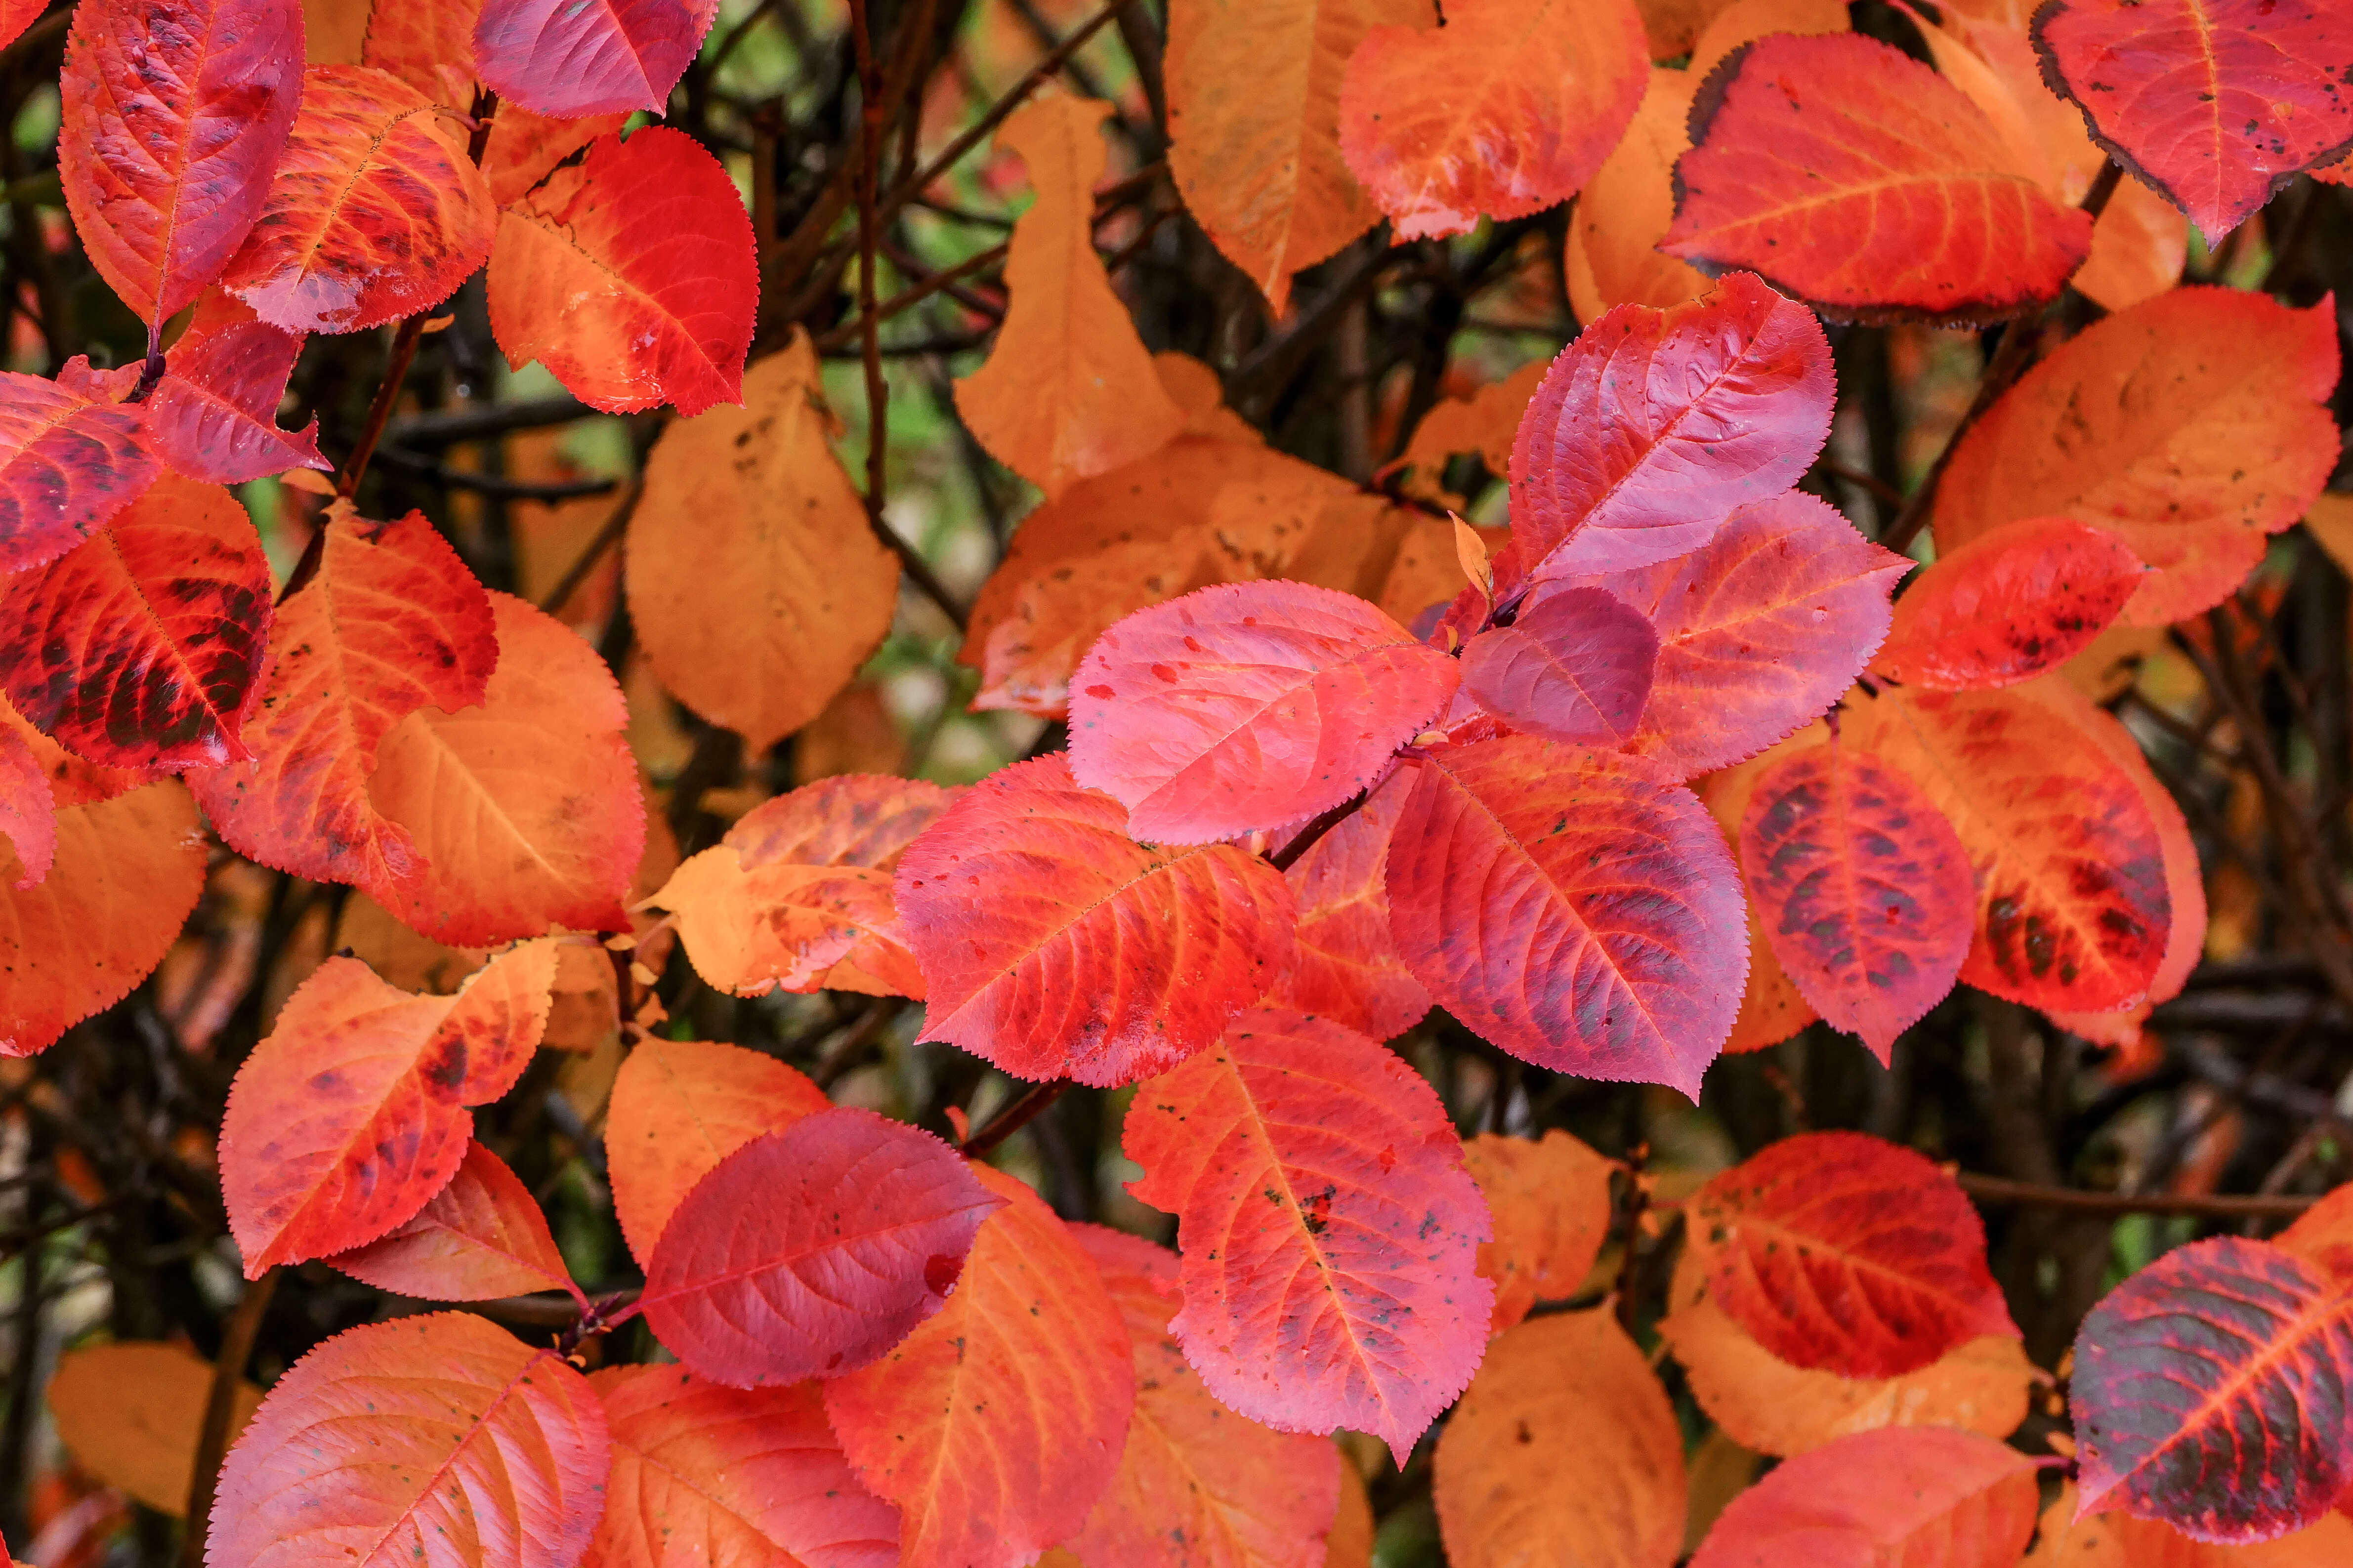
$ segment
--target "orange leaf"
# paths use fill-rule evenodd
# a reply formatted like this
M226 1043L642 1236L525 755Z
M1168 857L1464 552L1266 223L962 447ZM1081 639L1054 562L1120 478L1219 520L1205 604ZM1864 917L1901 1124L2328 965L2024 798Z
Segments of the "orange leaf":
M481 164L494 201L503 207L515 205L575 153L604 137L618 132L629 119L628 113L612 113L575 119L550 119L514 103L503 103L493 120Z
M1463 1144L1466 1165L1487 1200L1496 1236L1479 1249L1478 1272L1496 1285L1493 1331L1500 1332L1523 1321L1538 1300L1565 1301L1580 1289L1606 1242L1611 1215L1610 1173L1618 1164L1556 1128L1535 1141L1483 1133Z
M2327 1515L2314 1526L2265 1542L2249 1545L2221 1545L2195 1541L2162 1522L2112 1513L2077 1520L2077 1487L2068 1480L2042 1516L2039 1539L2021 1568L2337 1568L2353 1560L2353 1520L2340 1512Z
M1113 110L1104 102L1058 98L1033 101L1006 118L995 143L1022 157L1038 199L1016 224L1005 268L1009 307L988 361L955 385L955 406L976 438L1005 464L1057 499L1080 479L1106 473L1163 447L1183 429L1186 416L1164 390L1124 305L1113 290L1092 240L1092 190L1107 163L1099 127Z
M1880 1429L1849 1436L1791 1458L1729 1504L1690 1562L1690 1568L1816 1568L1824 1563L1934 1563L1938 1568L2013 1568L2033 1533L2039 1499L2035 1459L1978 1433L1925 1426Z
M287 999L272 1030L240 1067L232 1087L220 1142L224 1197L248 1279L258 1279L273 1264L329 1256L374 1241L412 1220L457 1173L471 1141L472 1121L464 1108L494 1100L510 1089L528 1065L547 1023L558 944L543 940L495 957L452 996L417 995L387 984L354 958L331 958Z
M468 155L465 135L413 87L388 73L365 67L322 66L306 70L301 104L254 231L220 277L223 289L245 300L263 321L290 331L352 332L391 321L440 302L489 258L495 231L495 209L481 173Z
M145 1505L175 1518L185 1516L215 1368L184 1345L141 1342L119 1342L66 1352L60 1356L46 1394L58 1437L82 1468ZM233 1438L243 1428L262 1399L261 1389L240 1378L236 1385L229 1431Z
M1440 486L1448 458L1458 453L1477 453L1492 474L1499 479L1507 475L1514 436L1528 405L1549 368L1549 362L1538 359L1481 388L1469 398L1449 398L1439 403L1421 421L1398 462L1414 470L1412 492L1434 496L1445 493Z
M481 0L409 0L404 4L370 5L366 14L359 62L396 76L430 100L461 111L470 110L474 91L476 67L474 37ZM502 103L497 112L502 118L511 107Z
M801 1073L769 1056L722 1043L670 1040L649 1034L629 1052L614 1083L605 1135L616 1214L633 1254L645 1263L680 1202L719 1162L753 1139L828 1107L825 1095Z
M1624 136L1581 191L1568 227L1564 263L1570 301L1579 321L1590 322L1612 307L1628 303L1662 308L1702 296L1710 286L1707 277L1691 265L1657 250L1673 218L1672 166L1690 145L1685 131L1694 79L1680 70L1653 67L1642 100Z
M1393 222L1399 241L1469 232L1482 215L1500 219L1522 216L1567 200L1592 175L1624 131L1642 95L1647 76L1641 21L1630 0L1451 0L1440 27L1376 26L1355 50L1340 89L1340 145L1350 168Z
M432 1300L479 1300L552 1289L570 1290L583 1304L536 1200L505 1163L481 1143L473 1142L449 1182L412 1218L375 1242L327 1258L332 1266L381 1289Z
M1008 1204L983 1225L946 1304L876 1363L824 1384L827 1414L862 1482L902 1509L902 1568L1018 1568L1079 1530L1113 1478L1135 1400L1127 1331L1096 1269L1064 1224L1020 1181L976 1163L972 1173Z
M1353 1458L1344 1451L1340 1472L1341 1486L1338 1504L1322 1568L1371 1568L1377 1527L1365 1481Z
M1634 1568L1671 1568L1681 1552L1687 1500L1682 1436L1664 1393L1643 1355L1605 1308L1525 1322L1496 1337L1482 1370L1439 1437L1432 1491L1449 1562L1458 1568L1501 1568L1526 1561L1531 1542L1541 1542L1561 1561Z
M16 888L25 874L13 853L0 861L0 926L13 937L13 955L0 970L0 1057L26 1057L44 1049L74 1023L121 999L161 962L205 886L205 843L193 803L180 785L167 781L108 798L79 789L69 792L56 774L69 765L51 761L57 848L49 875L34 888Z
M1284 872L1298 908L1294 955L1290 968L1269 989L1261 1004L1324 1016L1379 1040L1392 1039L1419 1021L1430 1009L1430 994L1407 968L1391 938L1386 870L1390 838L1411 781L1393 777L1375 790L1366 803L1320 837Z
M838 425L823 402L818 359L807 335L797 332L787 348L755 363L744 385L744 406L718 408L669 426L649 457L643 494L628 527L627 588L636 637L665 687L705 718L742 732L747 752L757 753L813 719L856 672L888 631L897 596L899 563L868 527L861 500L830 447ZM710 592L718 582L737 585L725 595Z
M2218 288L2179 289L2094 323L2028 373L1962 437L1936 499L1936 544L1947 552L2017 518L2063 513L2112 532L2153 569L2122 613L2126 625L2161 626L2212 605L2232 592L2263 556L2266 535L2292 526L2324 488L2342 441L2326 405L2338 380L2339 358L2331 318L2318 306L2299 312L2263 296Z
M530 1349L480 1317L444 1312L353 1328L311 1351L277 1383L226 1462L210 1525L208 1559L246 1568L299 1568L330 1560L353 1568L407 1568L417 1563L562 1565L578 1561L599 1514L611 1456L605 1418L589 1384L552 1349Z
M1843 317L1977 321L2013 315L2055 296L2089 251L2092 222L2012 168L2009 152L1986 115L1950 82L1890 47L1856 34L1767 37L1732 54L1701 87L1691 118L1695 147L1676 163L1677 212L1662 249L1690 261L1755 268L1787 290Z
M451 713L430 708L413 712L385 735L369 795L385 817L407 830L423 863L404 876L374 871L357 884L414 930L450 945L481 945L543 934L557 927L611 932L629 928L621 902L644 850L645 810L637 768L626 744L627 710L617 686L591 645L525 601L499 594L491 600L501 656L480 707Z
M608 1421L614 1456L603 1510L581 1568L703 1568L719 1563L773 1568L892 1568L898 1562L898 1512L860 1486L828 1425L817 1384L741 1391L705 1382L677 1365L610 1367L589 1377Z
M732 180L712 153L679 130L653 126L594 142L584 163L556 170L502 212L487 284L491 326L512 369L537 358L580 399L607 412L628 412L672 402L685 416L742 400L744 363L754 325L758 280L750 221Z

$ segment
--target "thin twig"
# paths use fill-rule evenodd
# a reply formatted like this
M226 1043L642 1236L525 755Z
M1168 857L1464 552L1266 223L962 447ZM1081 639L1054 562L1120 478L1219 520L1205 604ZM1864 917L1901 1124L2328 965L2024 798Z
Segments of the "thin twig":
M225 1326L220 1352L216 1362L196 1449L185 1514L186 1527L179 1557L179 1568L203 1568L206 1560L206 1527L224 1457L235 1434L230 1429L237 1403L237 1394L263 1319L282 1271L275 1265L249 1285Z
M598 411L568 394L409 416L390 424L385 439L406 448L438 447L495 437L520 431L557 426L596 415Z
M428 311L421 310L403 320L396 334L381 384L371 405L358 439L347 458L336 482L336 494L345 500L353 499L374 452L385 431L421 340Z
M608 477L533 481L451 468L426 456L386 444L379 444L375 457L384 464L419 475L447 488L465 489L497 499L549 502L611 494L623 481Z
M984 1125L968 1135L960 1146L961 1152L974 1159L984 1158L1060 1098L1072 1085L1070 1079L1058 1079L1036 1085Z
M1314 817L1280 848L1267 855L1269 862L1277 871L1287 871L1311 848L1341 822L1362 807L1368 798L1369 791L1361 792Z
M2135 1194L2060 1187L1962 1172L1956 1178L1963 1190L1979 1201L2105 1215L2143 1214L2234 1219L2253 1218L2294 1218L2311 1207L2317 1198L2299 1195Z
M624 536L643 493L642 473L631 479L629 487L592 541L568 568L539 607L552 614L583 584L607 552L615 547Z

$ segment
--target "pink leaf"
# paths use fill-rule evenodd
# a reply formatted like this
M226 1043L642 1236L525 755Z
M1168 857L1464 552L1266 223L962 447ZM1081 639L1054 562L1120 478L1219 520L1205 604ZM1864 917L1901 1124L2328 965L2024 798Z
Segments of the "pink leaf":
M1512 625L1479 633L1462 649L1464 688L1482 706L1519 731L1566 742L1621 745L1632 738L1649 696L1660 647L1659 636L1646 617L1599 588L1579 587L1530 598Z
M0 722L0 836L10 841L19 875L13 883L19 889L34 888L45 879L55 861L58 842L56 799L41 761L25 737L13 724Z
M1284 873L1300 911L1292 967L1268 990L1262 1004L1323 1016L1379 1040L1391 1039L1420 1020L1430 1008L1430 994L1403 963L1391 935L1386 870L1391 837L1412 781L1393 773L1366 801L1313 844Z
M714 1381L743 1388L843 1373L872 1362L941 1307L982 1222L1003 1204L980 1187L961 1158L934 1136L859 1109L831 1108L803 1118L783 1131L757 1137L721 1161L678 1205L653 1252L642 1306L656 1334L691 1367Z
M233 485L279 474L294 468L332 468L316 447L317 418L299 433L280 429L277 413L303 339L257 319L230 321L201 335L186 335L170 351L169 368L146 403L147 429L158 455L175 470L192 479Z
M1130 833L1155 841L1198 844L1302 822L1350 798L1379 774L1397 748L1442 710L1459 679L1453 661L1418 642L1378 608L1349 595L1297 582L1271 581L1214 585L1131 615L1103 634L1071 677L1071 773L1083 785L1106 791L1130 808Z
M1170 1328L1213 1394L1238 1411L1279 1430L1324 1432L1344 1427L1381 1436L1401 1461L1421 1434L1467 1384L1483 1352L1494 1292L1475 1269L1478 1247L1493 1234L1486 1205L1464 1166L1461 1144L1434 1090L1398 1056L1350 1029L1290 1011L1257 1008L1242 1016L1216 1047L1139 1088L1124 1130L1124 1152L1145 1169L1129 1189L1141 1200L1178 1215L1185 1305Z
M378 1289L429 1300L479 1300L561 1289L578 1296L537 1202L512 1170L484 1145L470 1144L454 1177L414 1217L378 1241L327 1258L332 1267Z
M2070 517L2020 519L1978 534L1938 557L1896 604L1892 629L1873 667L1901 681L1949 691L2014 685L2065 662L2113 622L2147 577L2144 564L2116 535Z
M1810 1568L1864 1563L1943 1568L2013 1568L2033 1536L2039 1501L2035 1459L1982 1434L1940 1426L1877 1428L1851 1435L1788 1459L1762 1481L1734 1498L1690 1561L1691 1568Z
M1392 842L1388 874L1392 931L1408 966L1471 1029L1535 1065L1591 1079L1668 1083L1696 1098L1700 1077L1730 1032L1746 979L1746 915L1724 836L1696 798L1641 759L1517 735L1429 752L1411 766L1418 773Z
M894 884L895 901L928 990L923 1037L970 1049L1015 1077L1063 1077L1112 1088L1166 1068L1215 1041L1233 1015L1261 995L1292 959L1295 910L1289 887L1266 861L1227 845L1166 850L1130 837L1126 810L1109 795L1077 787L1062 757L1050 756L1001 769L961 798L902 853Z
M1507 598L1525 581L1638 568L1681 556L1707 541L1733 509L1769 499L1792 486L1811 464L1828 434L1835 386L1827 341L1810 311L1781 297L1752 274L1733 273L1706 296L1661 310L1630 305L1610 310L1561 353L1530 402L1518 427L1509 465L1513 540L1496 564L1497 592Z
M565 119L644 109L659 115L717 12L715 0L483 0L474 36L478 75L485 87L541 114Z

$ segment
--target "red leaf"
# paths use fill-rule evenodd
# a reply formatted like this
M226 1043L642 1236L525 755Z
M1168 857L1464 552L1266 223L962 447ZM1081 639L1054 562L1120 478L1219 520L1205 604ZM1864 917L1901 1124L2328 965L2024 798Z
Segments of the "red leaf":
M1640 16L1630 3L1578 4L1571 0L1453 0L1440 28L1372 27L1355 50L1340 86L1340 144L1350 169L1392 220L1399 241L1469 232L1482 214L1500 219L1526 216L1567 199L1594 174L1623 132L1641 98L1649 74Z
M1391 936L1386 868L1392 834L1412 781L1392 773L1360 807L1322 836L1284 873L1299 911L1293 963L1262 997L1263 1004L1322 1016L1380 1040L1391 1039L1421 1020L1431 1005L1430 994L1407 968Z
M474 33L481 0L412 0L408 5L369 5L358 63L394 74L430 100L459 110L470 110L475 82ZM502 118L510 105L501 103L498 115Z
M1325 1432L1343 1427L1379 1435L1400 1458L1469 1382L1484 1349L1494 1290L1476 1271L1477 1247L1492 1236L1487 1206L1464 1167L1461 1144L1434 1090L1395 1054L1340 1025L1263 1007L1242 1015L1217 1047L1140 1087L1128 1113L1123 1149L1145 1172L1129 1188L1138 1199L1178 1215L1185 1304L1170 1328L1211 1393L1229 1406L1278 1430Z
M498 247L488 276L489 310L496 340L514 369L537 358L581 399L606 411L624 413L673 402L684 416L741 399L744 364L754 329L758 283L751 226L733 183L712 154L682 132L650 126L628 137L599 140L581 165L559 169L500 216ZM674 5L676 0L621 0L642 10ZM571 8L597 13L603 0Z
M1525 580L1630 570L1681 556L1710 540L1734 508L1784 491L1806 472L1828 436L1835 384L1827 340L1811 314L1746 274L1733 274L1701 299L1660 310L1625 305L1604 314L1556 358L1521 418L1509 461L1513 536L1496 566L1498 592L1507 596Z
M530 1349L479 1316L442 1312L353 1328L311 1351L278 1382L227 1458L210 1524L206 1560L218 1568L305 1568L327 1560L353 1568L409 1568L419 1563L507 1568L571 1568L586 1546L600 1510L611 1457L605 1417L590 1385L552 1349Z
M159 472L137 410L92 400L62 384L28 375L0 372L0 576L37 567L71 550L144 490Z
M600 139L621 132L629 116L625 111L575 119L548 119L513 103L502 103L493 123L481 163L494 200L502 209L519 202L574 153Z
M627 744L628 707L611 674L590 643L527 602L501 594L491 597L501 661L483 689L481 707L453 712L421 707L385 735L369 794L385 818L407 830L419 863L396 873L383 858L363 866L363 889L414 931L450 945L484 945L546 933L554 928L616 932L630 929L623 903L643 854L647 819L637 764Z
M256 225L303 93L304 18L299 0L96 0L78 6L60 85L59 174L75 228L93 265L136 316L156 327L191 301L225 267Z
M27 889L22 863L0 859L0 926L14 936L13 954L0 971L0 1057L26 1057L47 1047L71 1025L123 997L163 960L205 887L206 840L186 792L170 781L119 794L83 787L86 766L43 752L54 744L26 731L16 732L41 761L55 799L56 851L47 877ZM13 717L0 708L0 722L14 730Z
M705 1383L679 1366L609 1367L589 1378L607 1413L614 1451L603 1512L583 1568L708 1568L711 1564L771 1565L775 1568L898 1568L898 1511L861 1487L828 1426L821 1395L814 1384L746 1391Z
M1695 777L1755 755L1826 711L1866 666L1891 625L1889 595L1913 563L1866 541L1834 509L1810 495L1789 493L1736 511L1715 537L1692 555L1642 571L1587 579L1650 617L1662 645L1648 705L1632 747L1679 777Z
M248 1279L258 1279L269 1266L344 1252L386 1236L416 1216L456 1173L472 1137L472 1121L464 1108L493 1101L513 1086L536 1049L549 1016L558 946L540 941L495 957L452 996L417 995L386 984L356 958L331 957L287 999L268 1036L239 1068L232 1087L219 1145L224 1196Z
M895 900L928 988L923 1037L959 1045L1018 1078L1068 1077L1096 1087L1114 1087L1165 1069L1214 1042L1234 1014L1261 994L1292 958L1294 908L1289 888L1264 860L1227 845L1166 850L1131 838L1126 810L1108 795L1077 787L1060 755L1013 764L975 786L903 853L894 884Z
M1896 605L1893 626L1873 666L1898 681L1941 689L1981 689L2012 685L2063 664L2112 623L2139 586L2147 569L2118 537L2070 517L2021 519L1978 534L1938 558Z
M227 321L199 335L193 328L171 350L166 372L145 404L148 435L158 455L176 471L190 479L218 484L236 484L279 474L294 468L332 468L316 447L317 418L297 434L279 428L276 416L303 339L259 320Z
M1830 745L1806 750L1767 769L1757 781L1739 833L1739 857L1746 883L1778 959L1805 998L1831 1026L1860 1036L1883 1066L1889 1064L1894 1039L1948 994L1972 941L1974 889L1969 858L1952 827L1916 784L1881 760L1833 738Z
M1758 1342L1788 1364L1859 1378L1890 1378L1916 1370L1982 1334L2020 1337L1987 1267L1983 1226L1958 1184L1925 1156L1859 1132L1821 1132L1789 1137L1711 1180L1693 1200L1689 1244L1712 1253L1709 1295Z
M1529 599L1513 624L1479 633L1462 649L1462 678L1467 693L1514 729L1566 742L1622 745L1632 738L1649 695L1660 646L1658 634L1646 617L1599 588L1571 588Z
M1094 1267L1062 1222L1020 1181L976 1164L972 1174L1006 1203L982 1227L948 1303L879 1363L824 1384L827 1414L860 1478L873 1491L902 1507L902 1568L1018 1568L1078 1531L1113 1479L1134 1408L1134 1376L1124 1324Z
M565 118L645 109L659 116L714 18L714 0L484 0L473 37L481 83L504 99L545 115Z
M1857 1433L1787 1459L1764 1479L1732 1500L1690 1561L1690 1568L1817 1568L1834 1563L1935 1564L1935 1568L2013 1568L2033 1535L2040 1499L2034 1458L1981 1434L1947 1427L1891 1427Z
M470 1144L454 1176L415 1216L375 1242L327 1258L331 1266L380 1289L431 1300L479 1300L561 1289L579 1297L537 1201L506 1164L481 1143Z
M7 839L16 858L14 886L20 890L34 888L46 879L56 858L58 844L57 805L40 758L15 724L0 723L0 837Z
M605 1136L616 1214L633 1254L646 1265L678 1205L723 1159L758 1136L787 1127L801 1118L829 1107L824 1093L797 1070L765 1054L722 1043L671 1040L648 1034L627 1055L613 1085Z
M723 1158L680 1203L649 1258L643 1308L660 1341L700 1375L740 1388L848 1373L871 1363L940 1309L981 1225L1002 1204L973 1180L967 1163L935 1137L862 1110L838 1106L801 1118L784 1131L755 1138Z
M1452 659L1419 643L1377 607L1353 595L1292 581L1213 585L1131 615L1102 634L1070 683L1071 772L1082 785L1112 794L1130 809L1129 831L1137 837L1170 843L1203 843L1303 822L1361 792L1384 771L1397 747L1441 712L1460 677Z
M2353 1480L2353 1464L2343 1437L2353 1417L2345 1389L2353 1377L2353 1294L2315 1263L2265 1243L2220 1237L2177 1248L2127 1279L2091 1311L2078 1331L2070 1395L2081 1452L2082 1516L2115 1510L2165 1522L2200 1541L2261 1542L2307 1526L2323 1517Z
M1701 1075L1727 1036L1739 1004L1746 968L1746 910L1724 836L1694 796L1636 757L1514 736L1425 753L1393 838L1387 875L1393 935L1409 967L1463 1024L1515 1055L1549 1069L1610 1080L1667 1083L1695 1098Z
M1899 689L1850 704L1842 722L1843 737L1909 775L1951 823L1973 859L1979 925L1959 978L1979 989L2037 1007L2085 1013L2133 1005L2147 993L2166 956L2172 917L2161 838L2134 779L2072 721L2071 704L2026 685L1996 691L1948 693Z
M2353 28L2341 6L2308 0L2061 0L2034 13L2032 31L2047 82L2080 104L2094 136L2125 168L2151 184L2190 216L2212 246L2253 213L2299 172L2329 161L2353 143L2353 106L2342 86L2353 69Z
M1956 85L1889 46L1854 33L1767 36L1732 53L1703 83L1690 117L1694 148L1675 163L1676 214L1660 250L1695 262L1757 268L1794 295L1841 317L1969 321L2010 316L2053 298L2089 254L2093 220L2078 209L2063 205L2014 163L1992 121Z
M17 38L46 10L46 0L0 0L0 48L4 48ZM4 1543L0 1543L0 1561L7 1561L9 1557Z
M259 665L271 620L271 578L261 543L244 510L227 491L169 477L153 487L105 530L45 566L0 582L0 666L9 699L26 718L86 758L104 765L179 769L249 757L238 736L261 694Z
M1237 1416L1213 1398L1168 1331L1177 1305L1177 1257L1140 1238L1093 1226L1071 1227L1098 1267L1127 1328L1136 1384L1136 1406L1113 1483L1067 1548L1080 1562L1150 1568L1325 1568L1327 1542L1339 1500L1342 1459L1336 1445L1307 1435L1280 1433Z
M415 866L417 848L406 829L385 818L367 790L384 739L407 714L430 705L452 710L480 702L500 651L488 597L448 544L419 512L382 525L346 516L329 520L315 576L280 604L261 712L242 736L255 761L193 772L188 781L223 839L246 858L311 879L375 885Z

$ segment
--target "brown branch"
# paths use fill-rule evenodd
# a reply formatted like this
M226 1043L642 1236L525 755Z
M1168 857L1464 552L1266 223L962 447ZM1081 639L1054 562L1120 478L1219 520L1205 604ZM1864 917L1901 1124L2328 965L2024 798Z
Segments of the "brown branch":
M2295 1218L2316 1203L2316 1197L2290 1195L2135 1194L2062 1187L1969 1173L1958 1173L1956 1178L1963 1190L1980 1202L2044 1208L2074 1213L2119 1216L2138 1214L2192 1216L2222 1219Z
M630 481L629 487L596 534L567 569L538 607L552 614L581 586L607 552L617 545L624 536L643 493L644 482L641 473Z
M1058 1079L1036 1085L984 1125L968 1135L960 1146L960 1152L972 1158L982 1159L1060 1099L1073 1084L1067 1079Z
M421 341L428 310L421 310L403 320L396 334L381 383L368 412L359 437L346 459L335 485L337 495L345 500L353 499L375 450L383 435Z
M237 1394L263 1319L283 1270L274 1266L248 1286L226 1325L208 1394L198 1440L185 1514L185 1529L178 1561L179 1568L204 1568L208 1520L225 1454L235 1435L230 1429L237 1401Z
M1369 791L1359 791L1356 795L1313 818L1279 849L1266 856L1270 864L1278 871L1288 871L1316 843L1341 822L1362 807L1369 797Z

